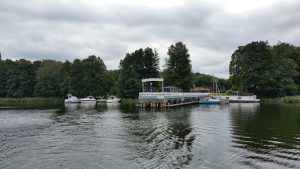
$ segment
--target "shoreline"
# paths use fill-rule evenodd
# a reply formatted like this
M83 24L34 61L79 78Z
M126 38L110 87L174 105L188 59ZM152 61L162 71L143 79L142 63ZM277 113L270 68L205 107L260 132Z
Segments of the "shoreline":
M0 98L0 109L4 109L21 108L54 108L52 107L58 108L62 106L63 104L63 99L61 98L45 98L33 97L31 98Z
M296 95L294 96L287 96L283 97L271 98L264 98L260 100L264 103L269 103L273 102L280 103L300 103L300 95Z

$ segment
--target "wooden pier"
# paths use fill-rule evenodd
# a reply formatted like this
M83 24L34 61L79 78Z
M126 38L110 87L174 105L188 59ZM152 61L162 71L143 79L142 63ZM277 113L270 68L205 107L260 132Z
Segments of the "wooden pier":
M210 93L185 92L182 92L182 89L173 86L169 86L165 87L163 83L164 79L160 78L150 78L148 79L142 79L142 90L144 91L139 93L139 102L137 106L139 107L146 108L161 108L170 107L181 106L191 104L198 104L201 99L205 97L209 96Z

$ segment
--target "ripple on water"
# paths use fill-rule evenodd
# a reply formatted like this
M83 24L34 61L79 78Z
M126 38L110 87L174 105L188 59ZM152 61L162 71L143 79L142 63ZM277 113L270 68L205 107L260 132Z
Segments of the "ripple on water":
M186 107L161 111L123 110L116 107L105 107L101 108L73 106L68 108L65 112L58 113L54 111L22 110L14 112L0 111L0 159L0 168L107 168L221 168L299 168L300 164L300 134L297 130L300 124L295 121L289 121L289 128L281 128L287 124L285 120L280 121L276 113L259 113L260 109L248 103L244 109L242 105L234 105L229 107L211 106ZM293 118L287 119L295 119L300 116L295 113ZM281 114L282 119L290 114Z

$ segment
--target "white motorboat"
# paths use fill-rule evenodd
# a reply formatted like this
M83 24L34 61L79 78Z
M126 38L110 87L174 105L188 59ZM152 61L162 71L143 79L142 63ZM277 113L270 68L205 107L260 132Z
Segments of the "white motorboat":
M116 97L117 96L109 96L106 101L106 103L116 103L120 102L121 99Z
M85 98L81 98L80 101L81 99L81 103L96 103L96 99L92 96L88 96Z
M198 102L201 104L221 104L221 100L216 98L205 98L201 100Z
M72 96L71 94L67 94L67 99L65 99L65 103L79 103L82 101L75 96Z

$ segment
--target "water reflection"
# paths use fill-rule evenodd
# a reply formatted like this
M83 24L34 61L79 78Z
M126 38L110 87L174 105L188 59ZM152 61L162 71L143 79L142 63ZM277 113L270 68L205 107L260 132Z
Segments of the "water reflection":
M232 139L234 151L237 151L242 154L241 158L242 158L241 162L245 165L257 168L279 168L284 167L293 168L299 165L300 158L299 143L297 139L300 129L300 118L299 107L291 107L291 105L267 104L262 105L256 104L232 104L230 105L232 125Z
M229 107L230 106L225 104L225 105L210 104L202 104L197 107L195 108L199 111L206 112L214 112L219 111L221 110Z
M128 160L137 161L141 164L140 168L181 168L186 165L192 160L193 156L191 152L193 142L195 137L192 133L192 129L190 119L190 109L175 109L160 111L156 109L143 110L130 107L121 107L123 122L123 127L126 134L125 138L127 141L125 146L129 151Z
M215 168L219 169L228 168L300 168L300 105L260 104L232 104L226 107L215 105L199 105L168 109L138 109L133 105L128 104L112 105L101 104L93 105L70 104L59 110L0 110L0 168L101 168Z
M177 168L181 168L185 165L188 165L193 158L192 149L192 145L194 141L196 136L191 132L193 131L191 121L191 109L185 109L181 110L175 110L170 111L167 113L165 115L169 123L168 124L167 132L169 133L171 140L173 140L173 146L171 147L174 151L173 157L172 160L173 165Z

